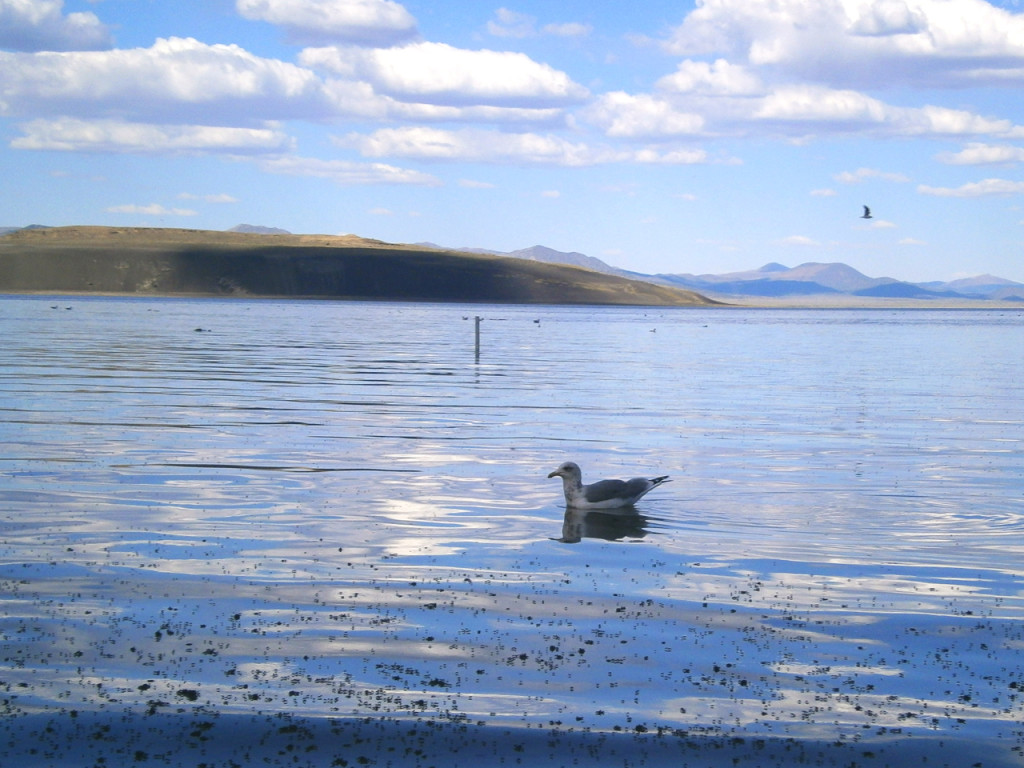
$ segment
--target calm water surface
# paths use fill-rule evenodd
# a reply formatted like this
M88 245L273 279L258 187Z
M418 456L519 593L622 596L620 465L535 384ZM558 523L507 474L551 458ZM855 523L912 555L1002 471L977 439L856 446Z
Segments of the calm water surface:
M1024 311L659 310L248 301L6 297L0 311L0 746L27 765L168 764L373 765L545 764L788 765L798 761L839 765L1020 765L1024 737ZM671 474L631 515L565 515L559 482L545 476L567 458L579 462L587 478ZM479 356L474 347L475 316L482 316Z

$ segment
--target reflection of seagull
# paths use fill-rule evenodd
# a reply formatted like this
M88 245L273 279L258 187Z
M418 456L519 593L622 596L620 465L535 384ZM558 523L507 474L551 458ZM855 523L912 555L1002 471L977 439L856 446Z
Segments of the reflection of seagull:
M563 488L567 507L582 508L613 508L631 506L652 489L669 480L667 475L650 479L637 477L626 481L614 479L603 480L587 485L583 485L579 466L573 462L565 462L547 476L551 478L561 476L563 480Z
M869 207L865 205L864 208L864 212L861 218L867 219L871 219L872 215Z
M602 511L573 508L566 508L563 524L562 538L554 540L564 543L578 543L584 538L595 538L610 541L619 541L623 539L640 539L647 536L650 519L638 513L635 509Z

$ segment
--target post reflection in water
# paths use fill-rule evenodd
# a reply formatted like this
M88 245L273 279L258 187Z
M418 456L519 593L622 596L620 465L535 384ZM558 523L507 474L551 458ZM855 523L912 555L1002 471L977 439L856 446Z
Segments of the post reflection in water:
M562 537L554 540L564 543L579 543L584 537L614 541L645 538L650 532L651 519L641 514L634 508L611 510L590 510L575 508L567 508L563 522Z

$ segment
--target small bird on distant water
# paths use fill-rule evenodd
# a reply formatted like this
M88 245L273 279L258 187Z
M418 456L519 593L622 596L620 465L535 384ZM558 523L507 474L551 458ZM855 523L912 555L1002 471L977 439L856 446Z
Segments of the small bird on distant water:
M869 207L865 205L864 207L863 205L864 211L863 215L859 218L868 219L873 218Z
M567 507L577 508L606 509L630 506L654 488L669 480L668 475L649 479L640 477L625 480L611 479L603 480L587 485L582 484L581 468L574 462L565 462L548 475L549 479L558 476L562 477L564 494Z

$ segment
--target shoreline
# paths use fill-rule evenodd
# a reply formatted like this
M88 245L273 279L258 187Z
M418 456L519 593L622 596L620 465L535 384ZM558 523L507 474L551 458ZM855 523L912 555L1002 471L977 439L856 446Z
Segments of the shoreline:
M806 297L802 300L739 296L727 297L720 295L708 296L716 303L703 305L625 305L567 301L559 302L496 301L487 299L451 300L322 295L216 294L204 292L137 292L50 290L15 290L0 288L0 298L19 297L187 299L359 302L471 305L475 304L507 306L620 306L646 306L662 309L750 310L763 309L807 310L907 310L1024 311L1024 303L983 299L950 301L922 299L843 297L828 296Z
M959 310L1024 310L1024 303L1019 302L985 299L961 299L955 300L927 299L885 298L822 295L798 298L733 297L729 303L731 307L769 309L914 309ZM712 297L722 301L727 301L723 296L717 295Z

